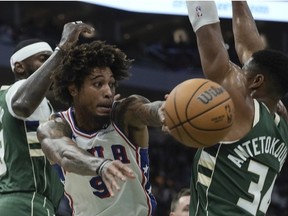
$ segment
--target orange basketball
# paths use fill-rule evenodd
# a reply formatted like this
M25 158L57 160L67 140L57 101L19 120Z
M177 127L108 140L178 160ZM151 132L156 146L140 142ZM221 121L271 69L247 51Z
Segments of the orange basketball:
M207 147L217 143L227 134L233 123L234 117L234 106L229 94L222 86L210 80L199 78L198 78L185 81L176 86L171 92L168 97L165 104L165 123L168 127L173 137L178 141L187 146L196 148L203 147Z

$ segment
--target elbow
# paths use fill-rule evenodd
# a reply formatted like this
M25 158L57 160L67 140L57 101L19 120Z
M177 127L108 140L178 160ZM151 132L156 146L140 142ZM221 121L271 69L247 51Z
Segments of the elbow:
M41 125L39 126L38 127L36 133L38 141L41 143L41 148L42 146L42 140L46 138L45 134L43 133L42 132L42 125Z
M14 113L18 116L26 118L30 116L33 112L35 110L31 109L31 104L29 104L26 102L21 102L17 100L13 102L12 103L12 109Z

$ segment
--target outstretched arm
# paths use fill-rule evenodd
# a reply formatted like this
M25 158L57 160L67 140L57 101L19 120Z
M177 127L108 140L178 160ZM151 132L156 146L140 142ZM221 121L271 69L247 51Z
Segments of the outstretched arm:
M231 62L228 55L228 52L225 47L220 27L216 5L214 1L193 1L187 0L188 13L190 21L195 32L202 65L203 72L206 78L218 83L224 87L228 92L234 104L235 110L235 117L232 131L238 131L238 132L231 134L227 140L233 140L237 139L250 130L251 124L247 119L253 119L254 113L254 108L253 101L246 86L247 79L246 78L240 67Z
M253 53L259 50L264 49L266 45L259 34L257 27L250 10L248 5L246 1L232 1L233 15L232 24L233 22L233 30L235 42L235 46L238 57L241 63L243 64L251 57Z
M225 47L220 27L217 9L214 1L194 1L186 0L189 18L197 38L198 50L199 50L202 67L205 77L221 84L223 83L229 72L229 58L228 53Z
M153 127L161 127L164 120L163 109L160 108L164 101L159 101L151 102L146 98L142 96L138 95L132 95L124 99L119 102L113 111L113 120L122 130L132 143L136 144L142 147L148 147L148 126Z
M61 50L56 49L52 54L39 69L30 76L21 86L14 95L12 99L12 108L16 115L23 117L27 117L31 115L39 105L43 99L47 90L48 90L51 85L51 81L50 77L53 71L59 64L62 58ZM86 24L81 22L81 23L70 22L70 23L65 24L62 34L61 40L58 46L59 48L64 50L69 48L74 45L77 41L79 36L82 32L86 32L91 33L94 29Z
M75 173L81 175L85 175L96 176L97 174L101 177L110 193L111 196L114 196L114 189L119 190L120 188L117 182L117 179L124 181L128 178L135 178L133 171L129 167L122 163L118 160L113 161L102 158L98 158L92 155L88 152L78 147L75 142L71 138L71 130L69 124L59 117L43 123L38 127L37 134L39 140L43 151L47 157L52 163L56 163L63 167L66 171Z

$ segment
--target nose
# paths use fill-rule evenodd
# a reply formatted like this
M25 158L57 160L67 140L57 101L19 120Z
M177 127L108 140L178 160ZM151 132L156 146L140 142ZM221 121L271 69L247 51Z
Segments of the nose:
M108 85L104 85L103 88L104 96L109 98L113 97L113 91L109 85L107 84Z

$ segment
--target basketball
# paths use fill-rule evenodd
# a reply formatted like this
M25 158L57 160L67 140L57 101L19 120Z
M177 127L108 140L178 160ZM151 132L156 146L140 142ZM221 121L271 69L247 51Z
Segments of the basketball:
M169 129L172 136L181 143L187 146L196 148L203 147L208 147L218 143L228 132L233 124L234 116L234 106L229 94L223 87L216 83L207 79L196 78L187 80L177 85L170 93L166 101L164 109L165 109L165 124Z

